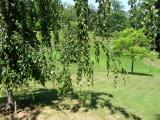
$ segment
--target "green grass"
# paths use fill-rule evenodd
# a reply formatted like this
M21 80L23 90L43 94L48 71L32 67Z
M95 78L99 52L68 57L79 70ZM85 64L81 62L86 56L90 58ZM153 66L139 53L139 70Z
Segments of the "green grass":
M116 106L119 106L125 109L127 112L135 114L144 120L159 120L158 118L160 111L160 85L160 77L159 75L151 76L147 76L129 75L127 81L127 82L125 86L122 84L123 82L124 81L120 80L117 86L117 88L114 88L113 82L112 80L104 79L105 77L105 73L100 73L102 74L97 73L95 76L95 84L94 89L97 91L109 93L113 95L114 96L113 99L111 99L112 104Z
M136 62L135 60L134 72L138 73L153 74L160 74L160 65L159 67L155 67L150 65L145 64L143 60L137 60ZM127 57L122 57L121 59L123 66L128 70L126 71L131 71L131 60Z
M113 116L117 116L117 115L121 118L117 120L123 120L127 119L132 120L133 115L138 117L142 119L143 120L159 120L160 106L160 75L147 76L143 75L128 75L126 80L126 85L124 85L124 81L121 79L118 80L118 83L115 88L114 82L112 79L108 79L105 72L99 72L101 71L94 73L94 84L93 88L86 88L84 89L91 90L94 94L95 92L96 97L94 99L97 103L96 107L97 106L104 105L102 106L107 108L108 109L98 108L93 108L96 110L91 110L90 107L89 107L85 109L89 109L89 114L96 116L101 118L101 120L106 120L106 119L105 115L110 116L110 112L106 114L106 111L110 111L115 110L116 114L113 114ZM46 88L43 87L39 85L35 85L31 84L30 90L28 93L28 87L24 92L19 95L21 96L17 98L26 104L31 103L36 106L40 106L43 107L48 106L52 106L54 102L58 100L59 101L55 95L54 95L56 91L52 90L50 90L54 88L52 82L47 82L46 87ZM54 111L50 111L50 113L45 116L49 118L55 113ZM127 114L130 116L127 118L123 117ZM74 79L76 75L73 75L72 79ZM79 112L75 114L79 114L82 112ZM63 103L67 104L67 101ZM77 85L75 88L77 89ZM52 108L55 109L55 107ZM104 99L99 99L102 98ZM109 105L108 103L109 100ZM111 109L110 107L111 104Z

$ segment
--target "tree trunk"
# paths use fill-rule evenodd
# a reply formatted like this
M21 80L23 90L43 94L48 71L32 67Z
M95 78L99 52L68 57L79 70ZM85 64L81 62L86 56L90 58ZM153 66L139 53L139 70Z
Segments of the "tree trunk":
M134 71L134 59L132 57L131 69L131 73L135 72Z
M12 90L11 90L8 88L7 87L6 94L6 110L8 110L12 112L14 111L14 104L13 99Z

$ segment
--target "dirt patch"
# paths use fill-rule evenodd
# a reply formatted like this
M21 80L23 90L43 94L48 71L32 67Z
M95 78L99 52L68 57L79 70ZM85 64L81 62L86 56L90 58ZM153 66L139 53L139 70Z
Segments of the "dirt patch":
M37 117L40 113L40 109L37 107L33 107L19 108L17 111L17 113L13 113L6 111L5 110L5 106L2 106L0 109L0 120L36 120Z
M94 111L96 110L92 110L87 112L80 111L75 113L73 113L68 110L59 111L53 110L53 109L49 107L45 107L41 112L41 113L37 118L37 120L120 120L121 117L119 116L114 116L109 113L107 109L99 110L102 112L103 110L103 114L104 114L106 115L102 117L101 114L98 114L98 110Z
M147 59L148 58L144 59L144 63L150 66L154 66L155 67L160 68L160 59L155 60Z

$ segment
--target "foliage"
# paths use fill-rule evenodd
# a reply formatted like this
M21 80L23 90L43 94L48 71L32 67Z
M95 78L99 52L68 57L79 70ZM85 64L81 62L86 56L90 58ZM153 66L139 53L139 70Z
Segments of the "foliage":
M153 52L150 52L149 47L150 42L144 34L142 29L136 30L132 28L133 29L127 29L119 33L117 37L114 41L113 44L114 47L112 48L115 50L115 54L118 55L125 55L129 56L132 61L132 67L131 71L133 72L133 68L134 62L136 59L141 59L145 57L151 57L151 53Z
M159 11L157 7L155 6L158 5L158 1L156 0L143 0L140 4L140 5L138 9L138 13L137 11L135 15L139 14L141 15L138 15L142 17L138 17L141 19L138 19L141 23L140 27L143 27L145 31L146 36L150 39L152 40L151 43L151 49L157 50L158 52L159 46L159 42L158 42L159 40L158 35L159 37L158 32L159 34L158 30L159 32L158 28L159 29L158 25L159 27L159 18L158 11ZM136 20L137 22L137 19Z
M76 0L75 2L75 6L77 18L77 41L76 41L78 46L77 47L78 49L77 53L78 59L77 57L78 63L78 68L77 72L78 78L76 78L80 81L82 78L82 76L83 74L87 76L87 81L90 82L90 80L92 81L93 69L93 62L91 61L90 54L90 43L88 33L88 1L86 0ZM92 82L91 81L91 83L92 86Z
M155 40L156 47L156 51L159 51L160 52L160 0L156 0L158 1L155 3L155 8L157 11L157 29L156 33L157 33ZM160 55L159 53L159 58L160 56Z
M51 3L51 15L52 13L51 17L51 21L52 25L51 26L54 36L54 45L56 49L60 49L58 47L60 41L59 34L60 30L62 29L62 25L61 25L63 20L61 19L63 19L62 16L64 9L60 0L52 0Z
M2 47L1 58L2 66L1 70L2 69L1 73L2 77L1 81L4 85L17 87L17 85L20 85L32 77L38 80L40 80L44 84L44 75L40 69L42 69L43 65L46 65L43 62L43 57L41 58L40 59L38 54L42 54L38 49L38 42L36 41L34 32L28 27L26 23L25 4L21 1L11 1L13 2L5 1L1 1L1 12L3 25L1 29L3 28L3 33L1 37ZM23 10L24 11L23 15L21 12L19 12ZM15 16L16 13L19 16ZM9 6L7 8L6 4L7 5Z
M129 27L130 27L129 22L129 20L125 11L121 10L120 11L116 10L112 10L111 12L109 24L111 26L109 28L111 33L115 32L116 31L120 31L125 29Z
M45 58L42 51L40 51L39 47L39 43L36 38L35 34L31 25L28 25L28 19L27 15L29 15L28 11L26 9L25 3L26 2L17 0L13 1L6 0L2 0L1 2L0 0L0 4L1 26L0 26L2 33L0 34L1 36L1 45L0 64L1 62L0 75L1 79L0 80L1 90L2 92L5 88L7 94L6 95L7 98L6 103L7 101L6 108L8 110L14 110L12 92L14 89L18 89L21 86L25 84L26 85L29 81L33 79L39 83L43 85L45 84L45 80L47 79L47 76L45 71L47 71Z
M50 5L52 4L48 4L52 1L50 0L43 0L45 1L40 0L36 0L35 3L36 12L37 14L40 26L40 29L42 37L41 39L44 44L49 47L51 47L50 34L49 28L51 27L51 7Z
M148 38L152 40L150 48L153 50L159 51L160 50L159 33L159 15L159 1L157 0L146 0L140 1L134 0L130 0L129 3L130 6L131 4L130 16L131 26L134 28L138 29L140 28L144 28L145 32L145 34Z
M130 17L131 27L136 28L137 27L136 24L136 18L137 10L136 12L137 8L137 0L129 0L128 3L131 7L130 12Z
M135 28L136 29L140 29L144 26L142 26L143 16L144 18L143 13L142 5L141 1L139 1L135 0L137 1L132 0L134 1L130 0L129 3L129 4L131 7L130 12L129 10L130 20L131 27Z
M97 22L96 31L97 35L104 36L102 37L106 36L108 37L110 32L109 31L109 24L108 20L109 22L109 17L111 8L111 4L110 0L102 1L104 0L97 0L95 1L99 3L99 4L96 17L97 17Z
M123 12L123 7L120 1L116 0L110 0L106 1L97 1L98 5L99 3L98 9L95 9L91 7L89 7L89 29L90 31L94 31L96 35L102 36L101 35L108 37L112 35L110 34L108 34L113 32L122 30L128 27L129 27L129 20L126 12L124 10Z

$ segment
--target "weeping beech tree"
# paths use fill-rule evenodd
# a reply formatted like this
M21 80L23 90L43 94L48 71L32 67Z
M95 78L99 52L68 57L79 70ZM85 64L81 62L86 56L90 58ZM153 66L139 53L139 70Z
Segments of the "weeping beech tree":
M93 85L93 70L94 64L92 60L91 61L90 48L91 46L88 32L89 18L89 9L87 0L75 0L76 20L76 28L74 38L76 39L71 39L73 34L69 31L68 31L68 35L63 38L64 42L61 43L59 40L59 29L64 30L66 29L61 23L58 18L61 17L63 10L58 0L19 0L0 0L0 31L1 29L0 38L1 38L0 65L0 84L1 90L6 89L7 93L7 105L6 109L13 110L13 99L12 92L17 89L23 86L28 84L30 80L34 80L43 85L45 85L45 81L48 80L55 79L61 86L60 92L65 95L73 90L71 78L70 68L71 62L69 59L72 54L73 49L75 49L74 55L76 59L77 69L77 84L79 84L83 76L86 76L88 85ZM101 46L106 55L106 63L108 74L111 67L116 79L118 75L120 63L115 58L113 53L110 49L109 40L106 45L104 41L109 39L108 23L110 11L110 0L96 0L99 4L96 18L97 22L97 29L95 30L96 36L102 36L103 40L99 41L95 40L94 44L95 48L95 53L97 62L99 62L100 48ZM60 51L62 69L58 69L58 65L57 67L52 60L56 60L56 58L52 56L48 59L45 52L44 48L47 50L60 45L62 43ZM39 22L41 38L39 41L36 36L36 24L35 26L32 24ZM54 46L51 45L52 41L50 34L53 31L55 38ZM69 25L66 30L70 30ZM32 5L29 8L28 5ZM31 11L34 14L30 14ZM50 52L55 52L51 50Z
M107 46L106 48L104 44L103 45L103 41L107 40L109 37L110 32L109 31L109 18L111 6L111 4L110 0L96 0L97 3L98 1L99 7L98 5L97 17L96 15L97 19L97 25L95 30L95 34L98 36L102 36L102 41L99 41L95 39L94 43L95 51L95 56L96 56L95 58L97 62L98 64L99 62L100 50L101 46L106 55L106 66L109 74L111 55L108 46L109 44L109 42L106 46Z

